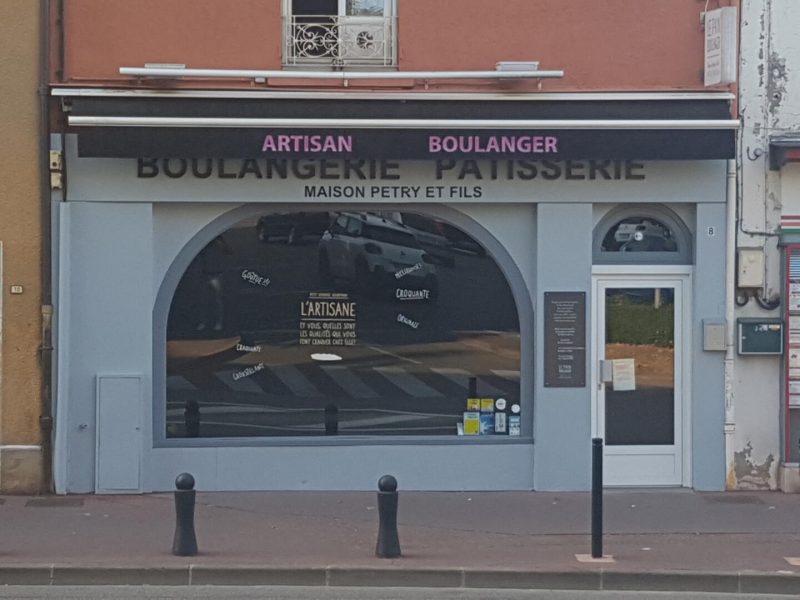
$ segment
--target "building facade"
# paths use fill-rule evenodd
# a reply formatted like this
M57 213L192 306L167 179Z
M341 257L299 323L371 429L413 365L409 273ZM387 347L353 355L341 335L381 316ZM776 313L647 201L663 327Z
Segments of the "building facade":
M503 489L580 490L589 488L591 438L602 437L606 445L606 482L619 486L683 486L701 490L724 489L729 466L726 448L734 342L725 325L731 316L736 140L735 87L703 87L703 34L697 2L686 0L645 10L634 0L570 3L570 8L519 0L491 6L479 0L429 3L418 0L242 0L234 6L210 0L171 3L86 0L52 6L51 85L60 116L50 141L63 158L66 183L55 208L53 240L58 368L54 476L58 492L139 492L171 489L176 473L192 471L200 489L372 489L382 473L394 473L406 490ZM655 32L670 42L670 52L651 52Z
M797 492L800 488L797 471L800 424L798 377L798 289L796 271L800 190L797 165L800 131L800 110L797 75L800 64L796 23L800 13L795 3L778 0L766 3L746 2L742 4L740 109L742 118L739 167L740 187L737 226L737 276L738 280L737 319L751 318L781 322L785 328L782 352L773 356L737 356L734 385L735 413L732 420L735 430L728 486L743 489L766 488Z
M3 493L34 493L48 489L49 392L40 385L43 380L49 382L49 346L47 334L51 312L43 289L49 282L49 273L42 270L43 233L46 229L47 185L42 183L46 150L43 146L42 102L39 94L41 73L42 13L39 3L14 0L0 5L0 75L4 83L3 90L4 110L0 120L0 162L3 174L0 183L0 487Z

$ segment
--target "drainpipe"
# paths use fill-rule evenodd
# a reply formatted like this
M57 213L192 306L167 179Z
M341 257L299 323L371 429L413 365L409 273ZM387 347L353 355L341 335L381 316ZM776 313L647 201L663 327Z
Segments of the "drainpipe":
M726 489L734 489L736 484L734 473L734 446L735 424L734 380L735 315L734 311L735 279L736 225L737 161L733 159L727 161L726 224L726 250L725 295L726 348L724 363L725 411L724 435L725 439L726 474Z
M52 464L52 433L53 429L52 406L52 326L51 253L50 145L49 74L50 31L49 26L50 0L41 0L41 37L40 82L38 91L40 107L39 125L40 147L40 194L41 265L40 278L41 300L41 333L40 344L41 402L40 426L42 470L41 490L47 492L53 491Z

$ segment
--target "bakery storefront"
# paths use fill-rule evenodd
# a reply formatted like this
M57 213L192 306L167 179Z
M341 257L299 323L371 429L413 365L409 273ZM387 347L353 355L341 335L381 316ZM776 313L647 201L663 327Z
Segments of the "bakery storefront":
M54 231L58 355L55 474L58 492L145 492L171 489L177 473L191 471L202 490L285 489L374 489L378 477L391 472L406 490L580 490L589 488L590 439L604 437L609 485L667 485L721 490L724 483L724 353L704 347L699 323L724 317L727 159L733 158L735 122L730 121L728 96L513 97L501 100L408 97L372 100L367 96L206 98L139 94L126 97L59 89L71 129L52 140L63 153L67 187L55 210Z

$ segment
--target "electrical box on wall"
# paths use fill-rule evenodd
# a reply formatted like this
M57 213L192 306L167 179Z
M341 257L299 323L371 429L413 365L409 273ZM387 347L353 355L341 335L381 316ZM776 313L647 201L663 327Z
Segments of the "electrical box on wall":
M763 319L753 318L741 318L737 320L738 340L738 354L779 355L783 353L783 321L779 318L767 318Z
M714 319L702 319L703 331L703 351L726 351L726 324L724 320Z
M765 260L763 248L738 248L738 263L737 286L741 288L759 288L764 286L764 276Z

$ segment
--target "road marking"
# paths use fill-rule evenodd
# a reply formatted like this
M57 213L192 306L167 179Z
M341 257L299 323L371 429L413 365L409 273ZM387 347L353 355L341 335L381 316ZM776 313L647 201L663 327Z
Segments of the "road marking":
M598 558L593 558L591 554L576 554L575 557L578 562L587 563L616 563L616 561L612 555L604 555Z
M398 367L393 367L386 366L382 367L375 367L372 369L383 376L396 386L408 394L415 397L443 397L441 393L429 386L415 376Z
M431 368L432 371L450 380L455 383L460 387L468 390L469 384L469 379L475 375L463 369L455 368ZM493 386L485 380L476 377L477 381L477 395L481 396L485 395L492 396L506 396L505 392Z
M291 365L270 366L271 370L278 378L295 396L308 397L318 397L322 395L316 387L295 367Z
M351 420L340 420L339 425L339 429L352 429L356 430L363 427L393 424L398 424L406 422L427 420L429 416L409 415L404 415L376 417L355 419Z
M501 378L517 382L519 382L520 378L520 371L508 370L491 370L491 372Z
M246 414L261 414L284 413L285 411L278 409L274 409L267 407L224 406L214 406L210 407L201 407L200 411L201 419L209 415L223 415ZM167 410L167 416L174 417L184 417L184 409L178 408Z
M197 387L192 384L192 383L182 376L178 375L172 375L167 377L167 389L174 390L197 390Z
M362 399L367 398L377 398L379 395L354 374L349 368L342 366L329 366L321 366L323 371L331 377L349 396Z
M232 390L238 392L252 393L259 394L263 394L264 392L252 378L248 377L241 377L238 379L234 380L233 376L236 371L232 370L226 370L215 373L215 376L225 385Z
M422 362L393 353L382 349L382 348L374 346L368 346L368 348L372 350L392 357L401 360L415 364L419 365L423 364Z

